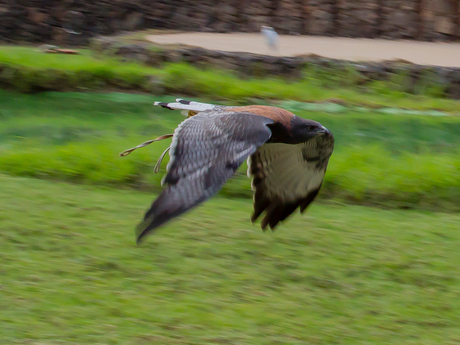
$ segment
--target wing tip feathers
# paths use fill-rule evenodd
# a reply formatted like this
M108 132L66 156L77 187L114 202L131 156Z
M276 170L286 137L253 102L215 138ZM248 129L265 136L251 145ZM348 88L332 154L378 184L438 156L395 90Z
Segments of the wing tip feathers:
M155 106L160 106L167 109L173 110L173 109L169 107L169 103L156 101L152 104Z

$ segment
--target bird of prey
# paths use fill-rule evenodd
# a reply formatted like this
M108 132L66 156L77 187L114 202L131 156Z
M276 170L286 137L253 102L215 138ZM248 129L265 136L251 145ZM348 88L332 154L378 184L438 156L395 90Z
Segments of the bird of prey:
M153 203L136 230L138 243L145 236L165 223L189 210L215 195L246 159L248 159L248 176L252 178L252 187L254 191L254 212L252 216L253 222L264 213L261 226L264 231L268 225L272 230L298 208L302 213L316 197L321 187L329 159L333 151L334 139L330 131L318 122L301 118L286 110L277 107L253 105L249 106L221 106L178 99L172 103L155 102L154 104L171 110L176 109L188 113L188 118L178 125L173 135L166 135L138 146L143 147L151 142L173 136L170 148L170 160L167 166L167 172L162 181L166 187ZM133 148L120 155L125 155L136 148Z
M265 37L268 47L273 50L277 50L277 45L279 36L277 32L271 27L263 25L261 28L261 34Z

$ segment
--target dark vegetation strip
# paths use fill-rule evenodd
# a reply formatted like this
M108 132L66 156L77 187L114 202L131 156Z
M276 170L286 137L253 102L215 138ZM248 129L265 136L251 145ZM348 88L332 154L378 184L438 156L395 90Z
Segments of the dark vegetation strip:
M178 63L160 63L155 67L135 62L121 61L119 57L108 55L106 51L97 53L89 50L81 50L82 54L76 56L45 54L33 48L2 46L0 50L0 88L24 92L110 90L132 91L162 95L173 94L243 102L252 102L256 99L275 100L319 101L332 100L338 102L376 107L396 106L411 109L437 109L453 112L460 110L460 102L446 98L449 92L455 92L448 80L457 76L453 71L444 82L438 80L434 72L421 73L415 80L413 73L404 69L385 73L384 80L363 74L350 65L341 65L327 64L322 66L313 64L306 65L301 71L301 78L289 79L271 73L262 66L257 74L257 62L248 62L248 73L240 73L215 67L211 64L190 62Z

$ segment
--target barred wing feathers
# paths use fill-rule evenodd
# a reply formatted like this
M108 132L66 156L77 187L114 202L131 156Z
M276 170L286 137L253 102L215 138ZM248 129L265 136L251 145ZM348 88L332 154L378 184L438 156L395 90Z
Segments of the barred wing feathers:
M217 110L207 110L189 118L181 123L176 130L172 141L167 172L163 181L166 187L144 216L144 221L139 224L136 230L138 242L151 231L175 217L180 215L215 195L243 162L271 137L271 132L267 125L272 124L273 120L265 117L242 112L225 112Z

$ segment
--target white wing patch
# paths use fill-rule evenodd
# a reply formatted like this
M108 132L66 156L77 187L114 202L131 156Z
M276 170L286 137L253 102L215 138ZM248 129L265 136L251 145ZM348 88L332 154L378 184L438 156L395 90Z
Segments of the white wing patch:
M188 112L189 111L198 112L202 112L204 111L213 109L217 107L219 107L213 104L211 104L192 101L186 101L182 99L176 99L176 102L167 103L159 102L154 102L154 105L159 106L166 106L167 108L179 110L188 111L183 113L183 115L187 116Z

